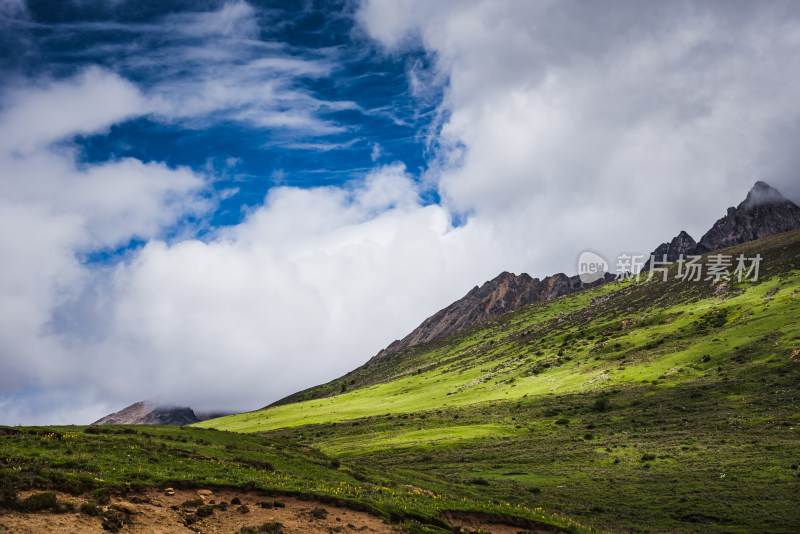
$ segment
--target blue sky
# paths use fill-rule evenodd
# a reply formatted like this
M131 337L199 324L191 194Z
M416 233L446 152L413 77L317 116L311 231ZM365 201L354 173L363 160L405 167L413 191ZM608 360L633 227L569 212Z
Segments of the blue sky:
M203 222L211 228L240 223L247 208L260 204L269 188L280 184L300 187L337 186L363 175L382 161L401 161L417 176L425 167L442 88L431 85L421 94L412 94L407 73L413 71L424 77L430 61L424 50L411 48L397 55L387 55L354 24L354 2L276 2L247 3L239 2L160 2L141 5L125 2L28 2L29 18L9 25L17 39L9 39L4 58L10 76L67 78L91 66L100 66L134 82L146 94L193 99L198 88L228 93L225 100L204 105L198 101L196 110L174 111L171 117L156 112L114 123L106 129L65 140L78 147L80 159L88 164L128 157L213 172L210 190L219 195L217 209ZM430 190L430 200L436 201L435 189Z
M619 252L647 253L685 229L697 240L726 209L741 202L756 179L769 183L799 202L800 131L800 9L795 2L679 2L658 5L635 1L372 0L280 2L232 0L138 2L127 0L0 1L0 424L86 423L144 398L189 405L200 411L252 409L355 368L433 313L502 271L575 274L579 251L589 248L614 258Z

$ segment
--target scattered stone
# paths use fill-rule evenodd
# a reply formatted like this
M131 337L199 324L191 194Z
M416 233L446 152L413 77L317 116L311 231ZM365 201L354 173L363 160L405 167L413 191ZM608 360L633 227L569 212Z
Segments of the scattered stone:
M247 504L243 504L237 508L237 511L240 513L245 514L250 513L250 509Z
M167 488L164 490L164 494L167 496L173 496L175 493L173 488Z
M728 292L730 288L730 287L727 283L723 282L718 285L715 290L715 296L719 296Z
M328 515L328 511L326 509L319 507L317 507L310 511L310 515L311 515L316 518L321 519L326 519Z
M196 512L199 517L207 517L212 515L214 511L214 506L206 505L197 508L197 512Z

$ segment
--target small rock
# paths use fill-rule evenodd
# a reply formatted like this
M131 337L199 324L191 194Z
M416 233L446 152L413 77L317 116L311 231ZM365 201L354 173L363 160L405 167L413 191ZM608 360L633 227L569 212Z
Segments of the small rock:
M213 495L213 492L210 490L204 489L200 489L202 490L198 490L197 493L200 497L204 497Z
M323 519L327 518L328 512L325 508L318 507L311 510L310 514L315 517L319 519Z
M173 488L167 488L164 490L164 494L168 496L172 496L175 494Z

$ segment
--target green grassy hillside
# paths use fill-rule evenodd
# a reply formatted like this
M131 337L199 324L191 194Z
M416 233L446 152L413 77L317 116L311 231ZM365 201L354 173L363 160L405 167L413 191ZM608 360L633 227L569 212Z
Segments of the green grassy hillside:
M442 491L466 490L512 506L538 506L610 530L678 532L685 531L725 532L792 531L796 523L793 512L800 504L797 465L800 461L800 324L800 232L792 232L717 252L762 257L759 281L719 282L652 281L614 283L507 314L446 339L411 348L365 366L337 380L291 397L297 402L202 423L198 426L281 437L320 448L327 454L376 469L425 475Z
M147 487L210 488L232 487L259 492L266 496L301 496L369 512L418 533L442 533L451 531L442 517L444 512L467 511L500 517L513 516L519 525L542 528L546 531L590 532L589 528L572 519L548 513L534 506L512 504L491 499L469 487L446 486L426 475L393 468L374 469L355 460L340 461L309 447L279 439L184 427L137 426L17 428L0 427L0 517L4 508L34 512L46 507L62 512L75 512L80 503L107 504L108 495L126 495ZM20 491L38 490L63 490L76 498L55 503L46 499L17 498Z

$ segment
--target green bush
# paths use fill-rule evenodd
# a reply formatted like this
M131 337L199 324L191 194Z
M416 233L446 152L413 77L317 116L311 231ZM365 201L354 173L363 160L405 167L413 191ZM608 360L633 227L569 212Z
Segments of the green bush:
M97 504L104 505L110 503L110 497L108 488L99 488L91 492L91 494L94 500Z
M19 504L19 508L27 512L33 512L48 509L55 509L57 506L56 496L54 492L48 491L46 492L38 493L30 496L24 500Z
M17 492L16 485L10 477L3 477L0 483L0 506L10 508L14 508L17 503Z
M610 401L606 396L596 398L592 409L596 412L607 412L610 408Z
M101 511L95 503L89 502L83 502L80 507L80 512L92 516L99 516Z

